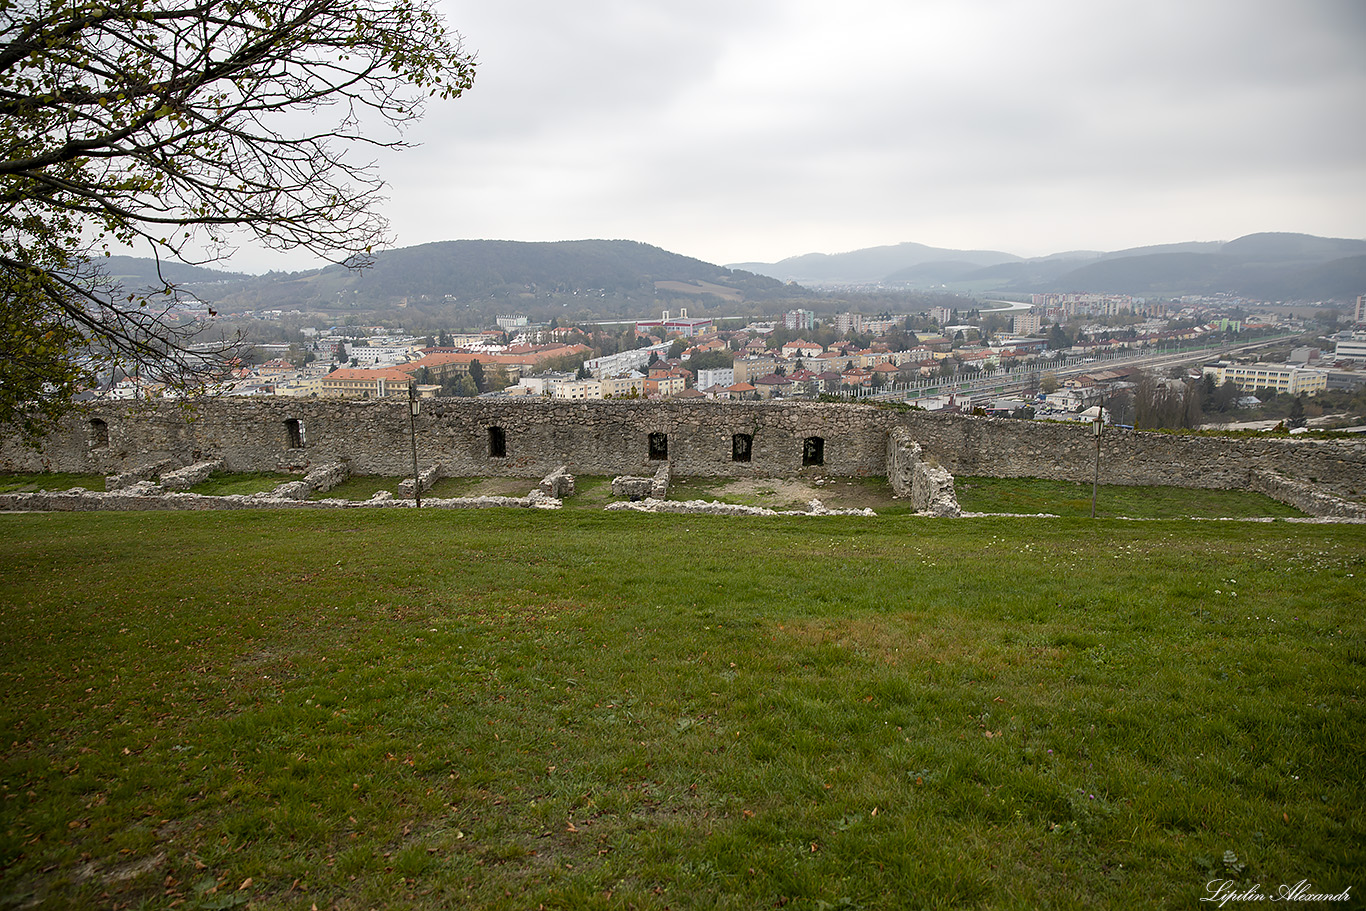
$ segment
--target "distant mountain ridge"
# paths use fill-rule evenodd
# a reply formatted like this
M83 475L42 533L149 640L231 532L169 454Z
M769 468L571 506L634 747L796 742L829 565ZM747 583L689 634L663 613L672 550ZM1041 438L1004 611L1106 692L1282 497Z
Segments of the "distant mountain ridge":
M160 275L191 287L199 297L247 308L343 309L356 306L448 301L533 300L551 295L611 297L649 311L672 300L754 301L812 296L801 284L871 286L970 293L1091 291L1169 296L1226 292L1261 300L1352 300L1366 291L1366 241L1297 234L1262 233L1227 241L1168 244L1110 252L1072 251L1029 259L998 251L961 251L907 243L836 254L808 254L772 264L746 263L719 266L636 241L586 240L551 242L456 240L381 251L370 268L359 273L336 265L311 271L254 276L162 262ZM131 289L158 284L156 262L123 256L105 259L105 270Z
M722 267L636 241L618 240L586 240L551 242L528 242L485 240L457 240L383 251L357 279L354 287L363 294L378 287L399 295L453 295L459 297L481 297L509 290L571 292L653 293L656 282L705 283L738 291L749 297L761 297L783 291L783 283L769 277Z
M895 245L868 248L837 254L812 253L788 258L774 264L756 263L734 264L728 267L771 276L785 281L834 283L867 281L869 275L883 276L928 263L960 263L978 267L1021 261L1020 257L996 251L962 251L931 247L917 243L908 242Z
M725 268L631 240L584 240L553 242L529 242L490 240L456 240L381 251L374 255L372 264L360 271L336 265L309 271L249 276L200 270L179 279L201 296L235 306L263 309L343 309L391 304L509 299L532 300L549 294L610 296L654 309L658 298L690 300L709 296L740 301L809 294L805 289L794 289L771 277ZM138 278L146 276L151 261L142 259L143 269L120 262L116 271L132 288Z
M880 285L923 289L942 288L965 291L1065 292L1096 291L1150 295L1204 294L1226 292L1266 300L1352 300L1366 291L1366 241L1289 233L1257 233L1224 242L1192 242L1157 245L1104 253L1079 251L1027 259L993 251L955 251L909 243L838 254L806 254L769 264L753 262L732 266L785 281L818 284Z

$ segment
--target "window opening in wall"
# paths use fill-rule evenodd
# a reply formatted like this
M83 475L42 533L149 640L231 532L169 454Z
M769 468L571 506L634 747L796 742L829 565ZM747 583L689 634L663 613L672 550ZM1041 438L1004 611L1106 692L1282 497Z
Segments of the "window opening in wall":
M506 457L506 434L504 428L496 426L491 426L487 428L488 440L488 453L491 458L501 458Z
M803 467L814 466L822 466L824 462L824 439L820 437L806 437L803 443L802 461Z
M91 420L89 424L92 448L106 448L109 444L109 432L107 422L101 419L96 418Z
M753 442L753 437L749 434L737 433L732 436L732 461L737 462L750 462Z
M304 447L304 433L303 426L300 420L296 419L287 419L284 423L287 435L287 444L289 449L299 449Z
M648 438L648 458L651 460L666 460L668 457L668 439L666 433L658 432L651 432Z

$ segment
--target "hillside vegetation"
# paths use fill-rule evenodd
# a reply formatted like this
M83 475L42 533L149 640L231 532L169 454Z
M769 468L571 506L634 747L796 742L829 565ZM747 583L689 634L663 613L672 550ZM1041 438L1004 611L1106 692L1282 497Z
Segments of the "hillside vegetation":
M686 299L713 286L730 299L762 300L795 293L775 279L720 267L641 243L621 240L592 240L539 243L505 241L465 240L427 244L378 252L371 266L359 272L336 265L314 272L268 275L223 299L226 304L249 303L254 306L330 308L402 303L410 305L493 300L530 307L549 297L597 303L623 301L651 311L657 306L656 283L676 282L693 286L679 292Z
M833 255L812 254L771 264L745 263L743 268L789 281L824 281L863 284L885 283L920 288L947 286L961 290L995 290L1021 292L1098 292L1162 295L1233 293L1259 300L1354 300L1366 283L1366 241L1286 233L1260 233L1225 242L1199 242L1157 245L1104 253L1077 252L1027 260L993 251L950 251L910 243Z

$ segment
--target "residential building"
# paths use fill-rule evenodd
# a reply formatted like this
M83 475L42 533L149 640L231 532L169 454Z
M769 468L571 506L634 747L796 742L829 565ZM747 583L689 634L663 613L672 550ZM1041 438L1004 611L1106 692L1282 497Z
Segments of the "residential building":
M554 399L573 400L598 400L603 398L603 383L595 379L586 379L556 384L553 389L553 395Z
M627 398L633 395L638 397L645 395L646 376L633 372L626 372L615 376L603 377L601 383L604 397L619 398Z
M528 376L524 376L520 378L517 388L527 389L526 394L548 396L553 396L555 387L560 384L572 382L576 380L575 374L570 372L549 372Z
M299 397L323 397L323 381L326 375L306 375L293 379L276 381L275 392L276 396Z
M364 346L348 344L347 349L350 359L362 366L374 366L382 364L396 364L406 361L422 349L423 345L417 340L412 341L384 344L373 341L368 345Z
M684 371L677 372L663 372L653 373L644 380L644 391L647 396L655 396L666 398L683 391L686 387L686 381L688 374Z
M834 327L839 334L843 335L850 332L859 333L863 331L863 318L862 314L848 312L836 314L833 321Z
M1249 391L1268 388L1280 393L1313 395L1327 388L1327 371L1281 364L1256 363L1250 364L1221 363L1204 365L1203 373L1212 376L1217 386L1231 380L1240 390Z
M670 348L670 342L657 345L624 351L611 355L585 361L584 366L596 377L600 379L645 367L648 363L653 352L662 356Z
M814 311L798 309L784 313L784 322L785 328L795 331L813 331L815 323Z
M264 378L276 379L297 374L300 370L292 364L282 359L277 358L266 362L257 367L257 373Z
M941 326L948 324L952 319L955 313L954 309L942 307L931 307L927 314L934 322Z
M817 394L825 393L830 394L840 393L842 386L842 376L837 370L827 370L815 375L813 382L813 391Z
M769 357L759 357L755 358L737 358L732 366L735 382L753 383L759 377L774 373L778 364L777 358Z
M718 398L747 399L753 399L757 397L757 390L755 386L745 382L739 382L724 388L718 396Z
M764 399L786 396L791 388L792 382L784 376L770 374L753 380L753 385L757 391L759 398Z
M699 369L697 373L696 387L700 389L709 389L715 386L729 386L735 383L735 372L733 367L729 368L721 368Z
M1014 315L1012 331L1015 335L1026 336L1041 332L1046 319L1042 312L1031 308L1031 310Z
M809 358L819 356L824 350L822 345L800 339L796 339L782 346L781 353L785 358L792 358L796 357Z
M884 318L864 318L862 321L862 327L861 331L867 333L874 335L881 335L886 333L897 326L901 321L893 317L888 317Z

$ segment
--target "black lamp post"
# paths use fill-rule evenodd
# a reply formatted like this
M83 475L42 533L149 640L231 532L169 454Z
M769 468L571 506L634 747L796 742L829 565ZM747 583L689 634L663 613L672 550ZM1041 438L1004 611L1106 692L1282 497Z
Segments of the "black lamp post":
M1101 444L1101 438L1104 420L1104 411L1103 404L1098 410L1097 418L1093 423L1093 429L1096 445L1093 484L1093 495L1091 509L1091 518L1095 519L1096 513Z
M415 421L421 407L415 379L409 381L408 390L408 399L410 418L410 432L413 468L414 492L417 508L421 508L421 486L418 468Z

